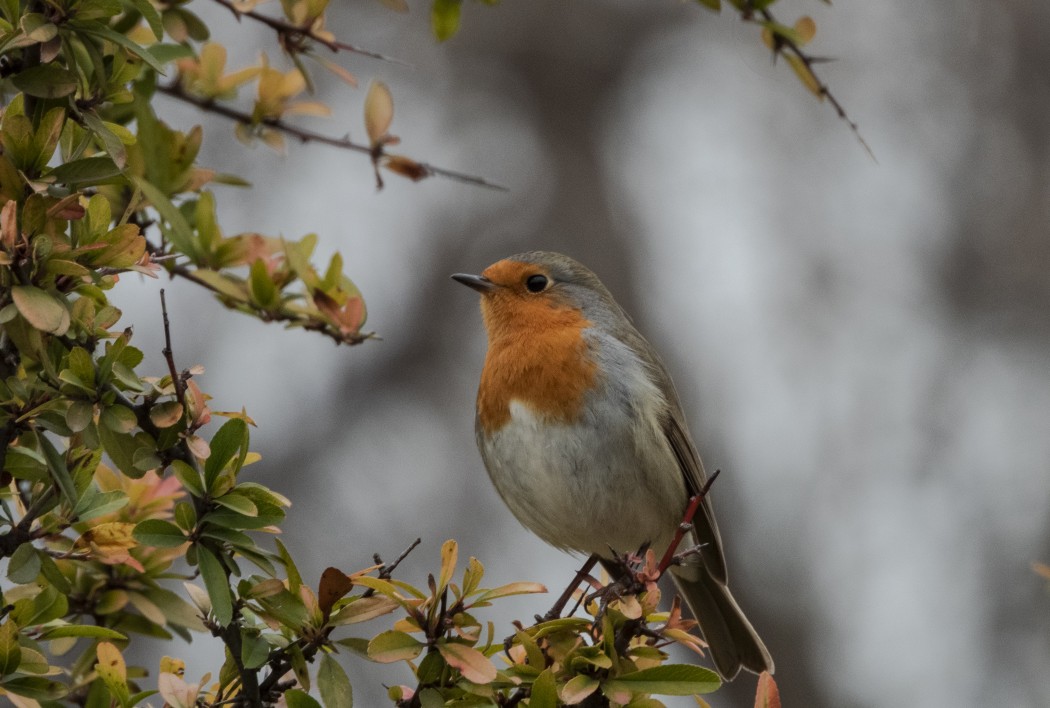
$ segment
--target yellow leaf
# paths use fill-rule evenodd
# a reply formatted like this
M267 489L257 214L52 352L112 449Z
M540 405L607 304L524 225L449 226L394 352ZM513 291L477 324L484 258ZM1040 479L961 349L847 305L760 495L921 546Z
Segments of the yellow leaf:
M788 62L805 87L823 101L824 96L824 90L820 82L801 58L793 54L784 53L785 58Z
M375 81L370 85L365 104L365 122L367 135L373 145L385 141L394 115L394 108L391 93L384 82Z
M795 23L794 28L798 36L798 42L802 45L808 44L812 40L815 35L817 30L815 21L810 16L803 16Z
M458 545L455 540L450 539L443 543L441 551L441 567L438 580L438 593L443 591L451 580L455 572L458 555Z
M136 546L137 542L133 539L132 534L135 524L126 522L106 522L98 525L84 533L82 537L83 542L88 544L100 553L105 554L126 550Z
M171 673L177 676L182 677L185 671L185 662L180 659L165 656L160 660L159 669L160 673Z
M127 679L126 664L120 651L111 642L99 642L96 651L98 662L95 667L99 675L108 686L112 684L125 684Z

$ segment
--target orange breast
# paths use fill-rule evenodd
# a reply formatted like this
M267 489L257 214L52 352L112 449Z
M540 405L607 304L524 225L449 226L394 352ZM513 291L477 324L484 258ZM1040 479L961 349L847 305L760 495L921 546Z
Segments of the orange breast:
M482 298L482 312L489 338L489 345L478 395L478 420L483 432L493 432L500 429L511 418L510 403L516 400L528 406L533 414L552 422L571 423L579 418L586 394L595 384L597 368L582 332L591 324L579 310L550 297L524 298L510 292L496 292Z

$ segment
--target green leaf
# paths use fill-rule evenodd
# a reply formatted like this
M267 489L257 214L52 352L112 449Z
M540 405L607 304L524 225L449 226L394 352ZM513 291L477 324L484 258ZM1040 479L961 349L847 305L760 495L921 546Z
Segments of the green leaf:
M175 476L182 485L192 496L199 498L205 496L205 490L202 482L200 473L193 467L187 463L181 460L176 460L172 462L171 469Z
M115 31L108 26L98 22L82 23L72 23L68 24L85 33L100 37L123 47L132 53L138 56L159 74L165 75L165 67L145 48L130 40L127 36Z
M41 701L60 699L68 693L68 688L61 683L40 677L26 676L20 676L0 682L0 687L9 692L23 697Z
M26 584L35 580L41 569L40 557L32 543L27 542L20 545L11 556L8 564L7 575L8 579L17 584Z
M77 502L77 494L75 486L66 464L65 456L57 450L49 438L41 435L38 439L43 453L47 459L48 470L52 478L70 506L75 506Z
M575 705L580 703L598 689L600 682L596 677L584 674L580 674L575 676L564 684L560 692L560 697L563 702L568 705Z
M232 621L233 614L232 601L227 575L221 563L214 553L203 545L195 544L201 575L212 604L212 611L218 624L225 627Z
M114 131L115 126L104 121L92 111L86 111L81 114L85 125L100 140L116 168L121 168L126 164L127 154L125 143Z
M210 492L220 473L240 450L240 456L239 462L234 469L239 470L247 454L248 436L248 427L243 421L236 419L230 419L216 433L210 443L211 453L205 462L205 487Z
M353 696L352 687L346 672L331 655L327 654L322 656L317 674L317 685L325 708L353 708Z
M145 20L158 41L163 38L163 26L161 17L159 13L149 0L130 0L131 4L138 10ZM151 47L152 52L155 47Z
M109 156L93 156L72 161L59 165L48 173L57 183L70 185L81 184L101 184L121 175L121 170Z
M0 676L11 674L16 670L21 661L21 648L18 641L18 626L9 619L0 626Z
M263 666L266 662L268 658L270 649L269 645L257 632L253 632L246 630L242 630L241 635L241 660L246 669L256 669Z
M258 510L255 504L248 498L236 492L230 492L214 499L215 503L236 512L250 517L254 517L258 515Z
M90 520L117 510L126 506L129 502L127 495L121 490L113 490L106 492L97 492L93 487L89 487L79 498L74 509L74 516L81 522Z
M189 58L195 56L192 48L186 45L174 43L157 43L150 46L151 52L158 61L164 64L184 58Z
M183 531L178 526L168 521L160 519L147 519L138 523L133 531L133 537L141 544L148 546L160 548L168 548L177 547L188 541Z
M12 77L12 82L18 89L31 96L51 99L66 96L74 92L78 87L77 75L55 64L41 64L29 68Z
M133 180L161 217L163 221L164 235L178 251L192 257L196 252L192 230L182 213L177 209L167 196L151 183L140 177L134 177Z
M459 29L462 5L462 0L434 0L431 9L431 20L432 30L438 41L445 41L454 35Z
M19 285L11 288L12 298L19 312L32 327L38 330L62 336L68 331L70 324L70 314L63 299L37 287L25 285Z
M557 708L559 704L557 692L557 685L552 670L548 668L542 671L533 683L532 686L529 708Z
M249 278L250 292L253 300L263 308L275 308L279 303L278 290L266 267L265 262L261 259L257 259L250 266Z
M48 640L66 637L86 637L111 640L124 641L128 638L119 632L105 627L90 625L59 624L54 626L43 628L39 640Z
M137 418L134 412L129 408L120 404L116 404L106 408L102 413L100 417L100 421L104 426L117 433L124 434L128 434L135 430L138 424Z
M287 708L322 708L321 704L307 693L299 689L294 689L287 691L284 695L285 701Z
M421 653L425 645L407 633L394 630L389 630L379 634L370 641L368 647L368 654L370 659L378 663L390 663L405 660L412 660Z
M720 12L721 8L721 0L695 0L700 4L715 12Z
M288 587L290 592L297 595L302 584L301 575L294 561L288 551L286 547L280 539L275 539L275 545L282 563L285 567L288 578Z
M703 667L680 664L667 664L621 675L606 683L607 688L615 689L622 688L635 693L684 696L710 693L721 687L721 681L716 673Z

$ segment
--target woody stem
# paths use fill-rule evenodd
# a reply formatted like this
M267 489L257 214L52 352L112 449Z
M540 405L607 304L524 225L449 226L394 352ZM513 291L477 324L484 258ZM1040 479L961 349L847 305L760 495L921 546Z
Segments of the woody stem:
M687 509L671 543L668 547L658 567L658 571L661 576L671 564L673 560L679 545L687 532L693 529L693 520L695 516L713 483L720 473L720 469L715 471L696 495L691 498Z

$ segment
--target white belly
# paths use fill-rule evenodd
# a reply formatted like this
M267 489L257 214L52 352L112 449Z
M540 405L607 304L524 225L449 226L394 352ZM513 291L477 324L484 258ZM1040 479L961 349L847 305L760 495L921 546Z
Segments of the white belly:
M494 485L516 518L548 543L561 548L610 557L610 546L618 553L634 551L648 541L661 554L669 541L686 506L687 497L682 474L659 429L646 430L635 424L626 411L606 410L601 419L587 418L571 425L543 422L525 405L515 400L510 405L511 419L504 427L481 442L481 451Z

